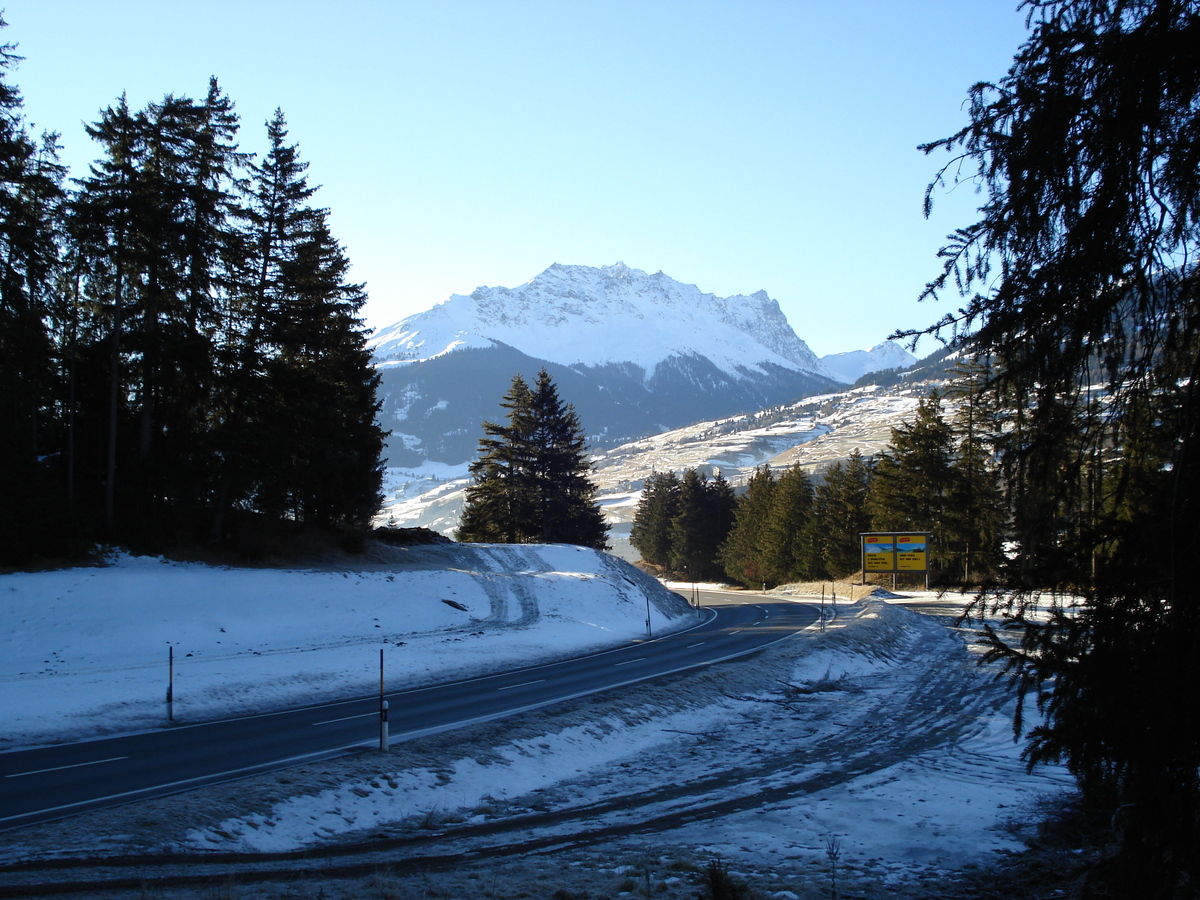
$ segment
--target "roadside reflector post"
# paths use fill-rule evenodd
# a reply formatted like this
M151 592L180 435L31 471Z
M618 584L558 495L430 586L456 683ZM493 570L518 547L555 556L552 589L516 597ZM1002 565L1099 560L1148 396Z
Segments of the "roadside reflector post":
M173 646L169 646L169 670L168 685L166 694L167 716L169 722L173 722Z
M380 752L386 752L389 748L389 735L388 714L389 704L384 697L384 649L380 648L379 664L380 680L379 694L380 700L379 710L380 722Z

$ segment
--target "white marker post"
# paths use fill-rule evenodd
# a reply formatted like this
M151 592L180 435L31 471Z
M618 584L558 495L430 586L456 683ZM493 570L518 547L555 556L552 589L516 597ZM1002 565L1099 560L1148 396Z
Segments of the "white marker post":
M389 733L388 716L389 704L384 698L384 651L381 647L380 655L380 752L387 752L389 749Z
M166 696L167 712L168 721L173 723L173 646L169 646L169 678Z

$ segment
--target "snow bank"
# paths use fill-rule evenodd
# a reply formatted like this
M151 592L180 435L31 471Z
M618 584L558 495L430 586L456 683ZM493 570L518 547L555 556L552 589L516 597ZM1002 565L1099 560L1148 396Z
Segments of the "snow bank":
M119 555L103 567L0 575L0 749L155 727L164 724L169 647L174 651L175 721L189 721L371 693L378 685L379 650L383 647L389 690L445 677L565 656L627 641L643 634L648 598L656 632L687 621L685 603L641 572L603 553L571 546L443 545L397 549L395 567L365 571L330 571L222 568Z

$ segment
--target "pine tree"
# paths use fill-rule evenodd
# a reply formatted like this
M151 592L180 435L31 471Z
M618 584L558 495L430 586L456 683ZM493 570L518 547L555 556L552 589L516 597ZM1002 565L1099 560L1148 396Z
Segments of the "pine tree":
M867 500L872 530L930 532L929 546L930 566L933 578L950 564L946 549L949 543L947 509L954 482L954 441L952 429L942 414L942 399L936 390L919 402L915 418L893 430L888 449L877 458Z
M540 541L576 544L601 549L607 549L608 527L595 500L595 486L591 479L592 468L588 460L585 435L577 414L571 405L562 402L551 378L543 367L532 389L531 406L532 441L536 451L530 464L530 474L537 503L537 521L540 525Z
M268 150L261 164L252 165L239 232L230 239L235 264L229 277L231 291L226 312L229 328L221 356L223 373L217 440L227 461L218 489L218 523L230 505L249 506L269 515L322 525L365 526L379 506L382 471L379 461L384 436L376 424L378 377L370 363L366 330L359 316L367 297L362 285L347 282L349 261L327 226L328 211L308 203L316 190L307 184L306 167L295 144L289 144L285 117L279 109L267 124Z
M271 468L270 476L284 475L276 490L294 519L321 525L367 526L380 505L382 470L379 460L385 436L376 423L379 406L375 393L380 379L371 364L366 331L358 315L366 299L362 286L345 281L350 263L322 220L317 222L285 268L287 300L283 315L266 330L273 352L264 367L264 395L274 401L271 409L262 411L265 421L272 423L273 447L286 446L286 457L265 453L267 445L260 445L259 461L274 459L287 468ZM262 475L258 483L265 486L268 476Z
M591 466L586 457L586 443L581 424L572 406L562 402L548 373L543 368L532 390L519 374L501 404L508 411L506 426L485 422L479 457L470 466L474 481L468 490L456 539L463 541L571 543L606 550L608 527L594 501L595 488L590 479Z
M274 517L282 516L289 504L287 484L298 463L290 454L290 447L271 436L281 420L289 420L285 406L288 400L277 392L285 384L279 375L270 383L267 373L283 350L294 287L289 272L295 265L298 249L322 220L322 211L308 204L317 189L307 185L307 163L300 159L297 146L289 143L285 115L278 109L266 124L268 148L262 162L249 165L249 178L241 183L241 202L234 211L237 226L231 236L224 334L220 352L221 375L217 403L215 440L225 461L216 491L214 533L221 534L227 509L246 505Z
M630 533L630 543L641 555L645 562L665 568L670 565L672 541L671 525L678 511L680 482L678 476L672 471L664 473L653 472L647 479L636 509Z
M671 523L671 552L669 560L670 570L692 581L703 580L712 550L710 538L710 525L708 517L708 481L706 476L694 468L688 468L680 480L677 508Z
M961 580L964 585L979 584L994 578L1000 570L1004 507L997 468L993 460L993 436L1001 431L998 412L986 393L988 367L980 361L962 364L949 389L949 396L958 400L958 411L952 426L957 444L952 466L952 479L945 512L946 555L961 567Z
M99 121L88 128L89 135L103 146L106 157L92 165L90 176L84 180L72 200L71 231L81 280L80 299L93 312L95 344L84 353L106 358L106 398L104 414L96 407L97 426L91 432L95 442L91 445L93 464L99 472L94 480L103 486L103 528L110 533L116 523L118 484L125 476L118 466L118 451L123 445L120 433L128 418L124 337L132 284L137 276L141 254L142 235L139 226L138 160L142 152L143 122L131 112L123 95L116 106L104 110Z
M80 297L98 310L106 326L109 361L104 520L109 529L116 523L119 495L127 502L125 527L160 532L168 522L188 524L187 510L197 514L208 502L205 480L214 462L206 453L216 374L215 338L222 323L215 285L222 276L227 242L227 216L235 168L241 159L234 140L238 126L231 105L213 81L204 104L171 95L133 114L123 98L87 130L105 151L74 198L71 231L81 279Z
M748 587L760 587L769 579L764 564L765 550L764 543L765 531L770 512L775 486L775 479L769 467L764 465L756 469L748 481L746 491L736 502L733 524L728 537L719 553L726 575Z
M1013 529L1012 592L981 597L974 608L989 617L1001 610L1016 627L1020 645L984 628L990 655L1019 679L1018 697L1035 688L1044 722L1030 731L1030 761L1065 759L1091 805L1115 826L1089 892L1109 896L1191 897L1200 876L1200 702L1188 687L1200 680L1200 603L1187 566L1200 552L1200 280L1200 168L1196 166L1200 115L1200 5L1193 0L1052 0L1028 4L1032 29L1004 79L972 88L969 123L956 134L927 146L953 154L943 173L962 172L986 193L978 221L956 231L926 296L936 296L952 283L967 299L961 310L944 318L939 328L965 335L996 364L988 391L1014 408L1000 447ZM1047 589L1073 592L1081 605L1034 615L1038 596Z
M734 526L737 503L736 492L718 469L708 487L708 511L711 533L708 566L709 577L713 579L724 578L724 565L722 561L722 549L728 541Z
M812 580L824 574L817 543L813 484L802 468L797 464L785 470L777 480L763 537L764 554L762 563L768 582L775 584Z
M55 348L46 324L50 317L51 291L58 260L57 232L64 171L58 161L56 135L45 135L40 143L31 138L23 124L21 94L3 78L18 59L11 44L0 45L0 468L5 476L5 511L0 517L0 562L26 561L54 539L55 509L63 501L62 483L44 459L60 448L54 428Z
M532 394L526 381L518 373L500 404L506 411L507 425L484 422L485 437L481 439L479 456L469 467L473 480L467 491L456 539L463 542L517 543L526 540L533 515L533 500L525 469L530 455L529 442Z
M855 449L846 461L836 461L824 472L824 481L815 488L816 514L819 524L821 554L824 567L833 577L840 578L858 571L861 567L861 535L871 530L871 520L867 505L873 471L873 465L863 458L859 449Z

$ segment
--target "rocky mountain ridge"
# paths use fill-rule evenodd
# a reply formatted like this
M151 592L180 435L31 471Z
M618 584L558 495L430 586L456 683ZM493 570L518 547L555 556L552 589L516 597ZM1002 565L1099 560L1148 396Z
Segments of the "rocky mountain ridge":
M381 379L381 426L391 432L386 457L391 466L418 467L425 463L460 464L475 456L484 421L500 418L499 402L517 373L531 379L544 366L554 379L562 396L576 408L593 447L608 447L697 421L770 407L839 386L812 351L793 330L776 302L763 291L722 298L659 273L651 275L620 263L599 268L555 264L519 288L481 287L468 295L456 294L434 307L377 332L370 343Z
M468 295L456 294L431 309L377 332L371 343L377 365L384 367L426 360L457 350L505 345L532 357L571 366L631 365L642 369L644 381L653 378L658 366L673 358L699 356L728 373L764 371L764 364L828 378L829 374L818 358L792 328L776 302L761 290L749 295L719 297L659 273L651 275L620 263L599 267L555 264L518 288L480 287Z

